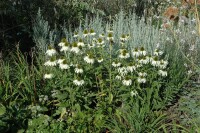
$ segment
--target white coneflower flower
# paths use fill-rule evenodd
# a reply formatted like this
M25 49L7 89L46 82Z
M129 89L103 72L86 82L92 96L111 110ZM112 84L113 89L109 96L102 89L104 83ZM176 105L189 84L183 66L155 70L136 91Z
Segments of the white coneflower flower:
M126 39L128 40L130 38L130 34L126 34Z
M77 43L73 43L72 47L70 51L77 54L80 52L80 48L78 47Z
M139 57L138 62L141 64L145 64L149 63L149 58L145 56L140 58Z
M71 62L70 64L70 68L71 67L77 66L75 65Z
M92 43L96 43L97 41L96 37L95 39L94 37L92 40Z
M153 57L152 56L151 61L152 66L159 66L160 64L160 62L157 57Z
M124 59L126 59L130 57L130 54L128 53L121 53L119 56L119 58Z
M130 86L132 84L132 80L129 78L124 78L126 79L122 80L123 85L128 86Z
M136 68L138 68L142 67L142 64L136 64Z
M84 84L84 80L76 79L72 81L74 82L73 83L77 86L82 86Z
M122 34L120 38L120 41L124 41L123 42L128 40L127 36L124 34Z
M120 74L120 75L124 76L127 75L128 71L127 71L126 67L120 67L119 66L118 71Z
M96 60L100 63L103 62L103 58L99 58Z
M100 34L99 36L100 38L104 38L105 36L105 34Z
M138 73L139 77L146 77L147 75L148 74L144 72L140 72Z
M85 45L82 39L79 39L78 44L77 42L77 46L79 46L84 47Z
M104 43L104 42L102 38L98 38L96 43L99 45L105 44Z
M112 29L108 29L107 32L108 33L113 33L113 30Z
M75 38L79 36L78 33L79 32L75 32L73 37Z
M147 52L145 51L144 47L141 47L139 51L140 55L146 56Z
M167 67L168 63L168 61L161 60L159 66L161 69L165 69Z
M45 74L44 77L44 79L51 79L53 76L53 74L49 73L50 74Z
M89 50L90 48L94 48L95 46L95 44L93 43L89 44L88 45Z
M120 80L122 80L122 76L118 75L115 77L115 79Z
M160 70L159 69L158 74L164 77L167 76L167 71Z
M59 64L60 69L64 70L65 69L69 69L70 67L67 63L65 59L63 62Z
M56 66L57 62L56 60L52 58L52 59L49 60L44 63L45 66Z
M132 72L136 70L136 66L132 64L129 64L127 67L127 71Z
M72 47L70 51L76 53L77 55L80 51L79 47Z
M48 50L46 51L46 55L51 56L55 55L56 54L56 50L53 48L49 46Z
M113 34L112 33L108 33L107 40L109 41L113 41L114 39Z
M93 64L94 62L94 57L93 59L92 55L88 55L84 57L84 61L89 64Z
M92 29L90 31L90 35L92 36L96 35L95 31Z
M112 62L112 66L115 67L120 67L121 65L121 63L116 61L114 62Z
M60 50L61 52L65 52L65 53L69 50L70 50L69 44L66 42L65 43L61 48Z
M76 73L83 73L83 69L79 66L81 65L76 65L75 72Z
M61 58L57 60L57 64L59 64L63 62L65 60L64 57L61 57Z
M84 30L83 33L83 37L85 37L89 35L89 34L88 30Z
M58 45L58 46L63 47L65 44L65 42L60 42Z
M131 91L131 96L134 97L132 96L137 96L138 94L139 93L135 90L133 91Z
M66 42L67 44L67 42L66 38L62 38L61 42L57 45L61 47L65 45Z
M142 77L138 77L137 81L139 82L137 83L146 83L146 78Z
M155 49L154 51L154 55L157 56L164 54L162 53L164 52L158 49Z
M138 48L135 48L132 52L132 56L137 57L141 56L140 55Z
M119 58L124 59L126 59L130 57L130 55L126 49L121 49L120 52Z

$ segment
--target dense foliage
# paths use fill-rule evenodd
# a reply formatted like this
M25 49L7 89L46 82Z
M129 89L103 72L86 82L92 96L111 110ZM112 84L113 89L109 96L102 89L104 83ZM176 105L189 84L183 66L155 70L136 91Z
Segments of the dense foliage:
M172 1L162 2L161 0L149 1L137 0L133 1L129 0L121 1L123 0L68 0L33 1L21 0L3 0L0 2L1 28L1 46L5 51L0 57L0 132L98 132L102 133L113 132L135 132L139 133L150 132L200 132L197 125L200 121L185 122L185 118L179 125L177 119L170 119L170 109L177 101L182 94L186 94L186 89L188 83L192 80L198 82L199 67L200 47L200 42L199 33L200 33L197 1L182 2L178 1L170 2ZM180 106L186 105L193 111L187 119L200 112L194 109L198 104L194 101L190 105L186 100L180 103ZM184 6L180 9L171 5ZM184 5L189 5L190 7L185 10ZM187 98L191 99L193 97L189 93ZM186 110L184 107L179 110Z

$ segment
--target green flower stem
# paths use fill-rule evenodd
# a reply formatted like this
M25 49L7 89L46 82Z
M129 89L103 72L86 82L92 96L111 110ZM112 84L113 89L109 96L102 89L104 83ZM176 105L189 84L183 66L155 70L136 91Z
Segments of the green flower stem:
M111 94L112 86L112 45L111 41L109 46L110 54L110 68L109 73L110 87L110 92Z

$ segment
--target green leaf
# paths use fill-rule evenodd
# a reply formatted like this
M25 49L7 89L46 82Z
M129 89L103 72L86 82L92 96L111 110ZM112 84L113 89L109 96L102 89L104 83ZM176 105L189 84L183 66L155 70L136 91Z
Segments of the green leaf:
M1 103L0 106L0 116L6 113L6 110L5 105L4 107Z
M111 104L113 100L113 94L111 92L109 95L109 104Z
M1 85L0 87L0 97L2 95L3 91L3 89Z

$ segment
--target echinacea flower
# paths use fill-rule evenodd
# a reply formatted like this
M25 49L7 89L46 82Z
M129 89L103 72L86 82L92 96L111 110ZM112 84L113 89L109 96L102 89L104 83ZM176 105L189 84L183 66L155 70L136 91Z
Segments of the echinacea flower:
M131 91L131 96L134 97L132 96L137 96L138 94L139 93L135 90L133 91Z
M168 76L167 75L167 71L160 70L159 69L158 74L164 77Z
M126 49L122 49L121 51L120 49L120 53L119 58L124 59L126 59L130 57L130 55L127 51Z
M115 79L120 80L122 80L122 76L118 75L115 77Z
M154 51L154 55L157 56L164 54L162 53L164 52L158 49L155 49Z
M120 67L119 66L118 71L121 76L123 76L127 75L128 71L127 71L126 67Z
M139 57L140 56L140 52L139 52L138 48L136 48L132 51L132 55L135 57Z
M84 57L84 61L89 64L93 64L94 63L94 59L92 55L88 55Z
M107 29L107 33L113 33L113 30L109 29L108 31Z
M120 41L124 41L123 42L128 40L128 39L125 34L122 34L120 38Z
M79 39L78 44L77 42L77 46L79 46L84 47L85 45L82 39Z
M161 60L159 65L158 65L161 69L165 69L167 67L168 63L168 61Z
M148 74L144 72L140 72L138 73L139 77L146 77L147 75Z
M62 57L56 61L58 62L56 63L60 64L65 60L64 57Z
M136 70L136 66L134 64L130 63L127 67L127 71L132 72Z
M49 73L50 74L45 74L44 77L44 79L51 79L53 76L53 74Z
M121 66L121 63L116 61L112 63L113 68L114 67L118 67Z
M138 62L141 64L148 64L149 62L149 58L146 56L142 56L144 57L138 58Z
M57 62L54 58L51 58L51 59L45 62L44 65L45 66L56 66Z
M85 37L89 35L89 34L88 30L84 30L83 33L83 37Z
M70 50L70 49L69 45L66 41L63 46L62 46L60 51L62 52L66 52L65 53Z
M79 32L75 32L73 37L75 38L79 36L78 33Z
M153 57L152 56L151 61L152 66L156 66L156 67L160 65L160 62L157 57Z
M108 33L107 40L109 41L113 41L114 39L113 34L112 33Z
M65 44L65 42L60 42L58 45L58 46L63 47Z
M100 38L104 38L105 36L105 34L100 34L99 36Z
M78 73L83 73L83 70L80 65L76 65L75 72L75 73L80 74Z
M102 38L98 38L96 43L99 45L105 44L104 43L104 42Z
M88 45L89 50L90 48L94 48L95 46L95 44L93 43L89 44Z
M60 69L65 70L65 69L69 69L70 67L67 63L65 59L63 62L59 64Z
M146 83L146 78L142 77L138 77L137 81L139 82L137 83Z
M103 62L103 58L101 57L97 59L98 64L99 63Z
M80 48L79 48L77 43L75 41L75 44L74 42L70 51L77 54L80 52Z
M84 84L84 80L76 79L72 81L74 82L73 83L77 86L82 86Z
M95 31L92 29L90 29L90 35L92 36L96 35Z
M147 52L145 51L144 47L141 47L139 51L140 55L146 56Z
M51 56L52 56L56 54L56 50L50 46L49 47L47 51L46 50L46 55Z
M132 84L132 80L129 78L124 78L126 79L122 80L123 85L128 86L130 86Z

